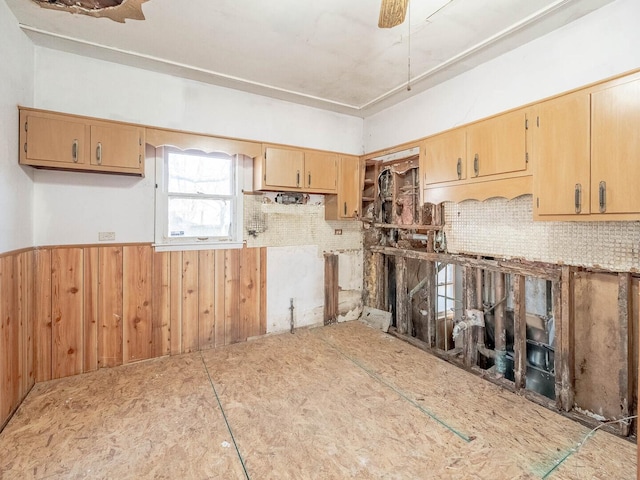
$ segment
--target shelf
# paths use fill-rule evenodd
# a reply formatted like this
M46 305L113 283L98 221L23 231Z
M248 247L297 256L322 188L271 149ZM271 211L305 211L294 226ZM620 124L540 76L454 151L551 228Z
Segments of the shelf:
M375 184L375 180L373 179L369 179L365 178L364 183L364 185L373 185Z

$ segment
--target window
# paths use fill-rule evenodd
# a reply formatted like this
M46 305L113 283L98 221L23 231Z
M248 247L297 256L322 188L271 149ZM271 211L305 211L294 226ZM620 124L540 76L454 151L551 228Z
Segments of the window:
M217 244L226 247L241 246L242 238L242 193L239 186L238 157L220 153L208 153L192 150L183 151L172 147L158 148L156 167L156 247L162 249L171 246L182 249L205 248L214 248Z

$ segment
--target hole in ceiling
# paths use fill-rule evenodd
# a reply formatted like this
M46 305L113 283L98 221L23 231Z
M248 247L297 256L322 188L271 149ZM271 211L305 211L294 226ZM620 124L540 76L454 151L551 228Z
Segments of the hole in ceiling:
M91 16L108 18L117 22L124 23L126 19L145 20L141 5L149 0L32 0L42 7L52 9Z

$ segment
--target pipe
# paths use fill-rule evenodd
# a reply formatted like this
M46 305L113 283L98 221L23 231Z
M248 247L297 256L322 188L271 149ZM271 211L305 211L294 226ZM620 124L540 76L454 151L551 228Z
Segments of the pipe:
M486 286L490 281L487 277L486 283L484 280L485 274L489 278L490 273L480 268L476 268L476 280L477 302L479 310L483 310L484 304L484 298L488 298L488 293L486 290ZM495 359L495 351L486 347L485 342L485 329L483 326L478 333L477 346L477 351L485 357ZM489 313L486 310L485 313Z
M479 268L476 268L476 307L477 309L482 310L483 308L483 269Z
M416 241L424 241L424 242L428 241L428 237L429 238L427 234L422 234L413 233L405 235L405 238Z
M505 310L506 302L500 300L495 306L495 324L495 330L494 334L495 340L495 362L497 374L503 376L506 371L506 341L505 318ZM495 298L500 299L505 298L505 278L504 274L500 272L494 273L495 289Z
M422 289L429 279L429 277L424 277L409 293L409 300L413 299L413 298L418 291Z
M289 306L290 314L290 333L293 334L294 332L294 309L293 298L291 298L290 301L290 308Z

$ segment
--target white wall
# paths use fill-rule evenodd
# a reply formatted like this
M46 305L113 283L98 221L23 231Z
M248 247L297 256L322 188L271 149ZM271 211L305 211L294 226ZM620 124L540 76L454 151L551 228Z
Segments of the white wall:
M44 48L36 46L35 77L35 107L39 108L170 128L358 154L362 153L362 119L179 78ZM154 162L147 158L145 179L40 170L35 173L35 243L41 245L96 243L99 231L116 232L116 242L153 242L153 228Z
M640 67L640 29L637 24L640 17L640 0L618 0L561 28L392 107L365 119L364 126L365 152L371 152L410 141L513 108Z
M33 100L33 64L34 54L32 44L18 28L16 20L4 1L0 1L0 29L2 36L0 47L0 136L0 253L32 246L33 240L32 197L33 185L30 168L18 166L18 104L31 104Z
M356 154L362 154L362 118L355 117L207 84L40 47L36 47L35 107L163 127L227 136Z

